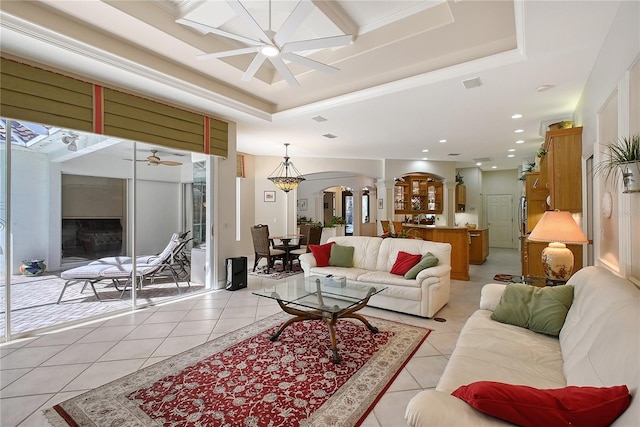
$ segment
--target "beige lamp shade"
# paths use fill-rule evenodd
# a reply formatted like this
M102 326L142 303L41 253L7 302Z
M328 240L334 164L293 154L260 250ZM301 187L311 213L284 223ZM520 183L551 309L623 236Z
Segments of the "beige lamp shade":
M569 212L557 211L546 211L528 238L530 241L543 242L550 242L549 246L542 251L542 262L544 271L547 279L553 282L563 282L568 280L572 274L574 259L573 253L566 246L566 244L581 244L588 243L588 240Z

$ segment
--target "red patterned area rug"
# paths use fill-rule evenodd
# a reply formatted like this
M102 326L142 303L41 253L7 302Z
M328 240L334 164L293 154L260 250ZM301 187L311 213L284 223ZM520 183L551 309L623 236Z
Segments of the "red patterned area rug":
M358 426L431 331L427 329L372 317L366 317L380 331L373 335L360 321L340 320L336 325L341 364L333 364L330 338L327 326L319 321L296 322L287 328L275 343L270 341L270 335L291 316L281 313L262 320L66 401L44 411L53 426L229 426L266 426L270 427L313 426Z

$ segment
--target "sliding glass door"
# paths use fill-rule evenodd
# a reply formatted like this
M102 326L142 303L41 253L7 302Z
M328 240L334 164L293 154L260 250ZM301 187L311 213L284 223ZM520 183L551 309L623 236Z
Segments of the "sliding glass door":
M211 186L207 181L208 174L199 172L208 156L164 147L24 122L1 119L0 134L2 171L0 179L0 266L2 291L0 301L3 316L0 325L3 340L9 340L34 330L47 329L182 297L205 289L204 283L191 283L191 247L206 244L207 217L194 204L206 204ZM185 209L186 187L192 187L191 208Z

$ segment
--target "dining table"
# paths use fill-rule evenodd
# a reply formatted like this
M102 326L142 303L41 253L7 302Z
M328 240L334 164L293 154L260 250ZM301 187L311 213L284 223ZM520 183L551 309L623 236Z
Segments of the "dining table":
M305 236L303 234L299 234L287 234L283 235L269 236L269 240L279 240L283 245L274 245L273 247L276 249L280 249L285 251L285 255L284 270L289 272L291 268L290 255L290 251L297 249L301 246L298 244L290 244L294 240L298 240Z

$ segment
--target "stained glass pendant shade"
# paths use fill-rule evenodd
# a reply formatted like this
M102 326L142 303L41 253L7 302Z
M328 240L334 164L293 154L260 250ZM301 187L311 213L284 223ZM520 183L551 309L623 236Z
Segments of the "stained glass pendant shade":
M272 172L268 179L273 182L276 187L285 192L288 192L298 187L301 182L305 180L305 179L290 161L290 157L288 155L288 149L289 143L285 143L285 152L284 161L280 163L278 167Z

